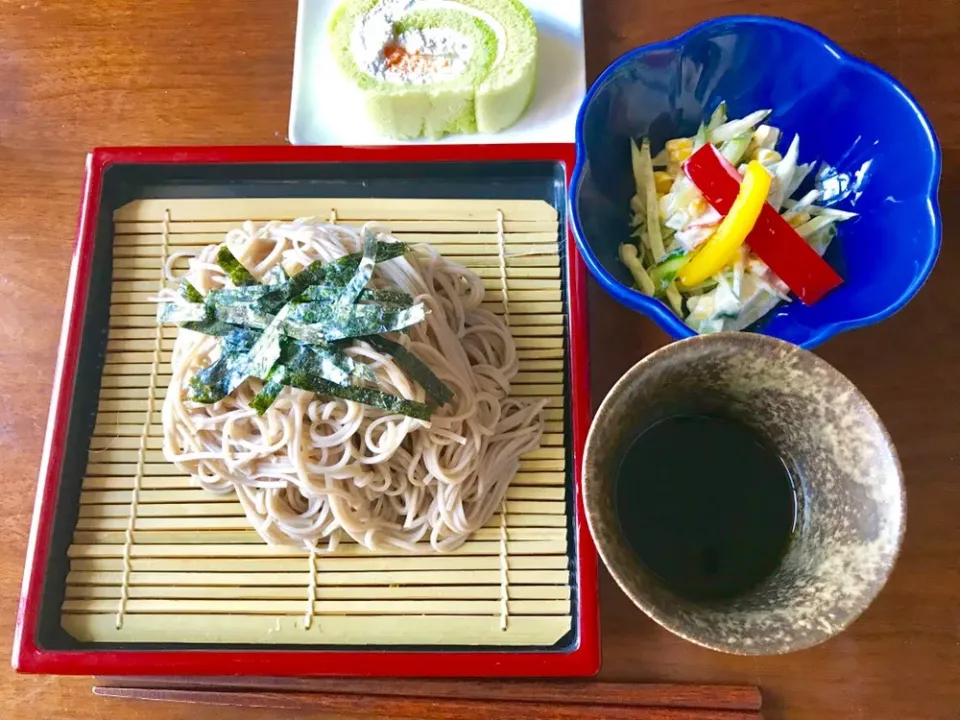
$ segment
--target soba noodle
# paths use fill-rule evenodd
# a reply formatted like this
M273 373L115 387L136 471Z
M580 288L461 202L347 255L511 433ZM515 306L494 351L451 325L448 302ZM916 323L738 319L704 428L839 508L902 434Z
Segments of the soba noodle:
M414 251L376 266L371 285L399 288L424 303L429 311L426 321L392 337L418 356L454 393L454 398L426 422L361 404L286 387L261 417L248 405L263 383L249 377L233 394L210 406L188 400L189 379L219 356L218 339L181 328L173 348L171 380L162 409L165 456L212 493L236 493L250 523L267 542L334 549L344 533L370 549L409 548L426 539L437 552L456 549L498 510L523 455L540 445L544 401L509 400L510 383L520 368L514 341L502 320L481 306L485 289L477 274L442 257L428 245ZM361 230L300 219L292 223L271 222L259 228L250 223L227 234L226 245L258 280L279 264L292 276L316 259L328 262L362 249ZM412 400L426 401L425 391L405 374L391 358L358 341L345 351L374 372L380 390ZM189 279L201 293L232 285L214 259L219 246L211 244L190 261ZM377 228L380 241L395 240Z

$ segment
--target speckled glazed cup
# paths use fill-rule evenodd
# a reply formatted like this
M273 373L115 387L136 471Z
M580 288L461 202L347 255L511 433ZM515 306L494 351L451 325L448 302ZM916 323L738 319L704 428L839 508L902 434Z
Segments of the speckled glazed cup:
M905 502L901 470L894 446L874 409L846 377L811 353L782 341L751 333L723 333L692 338L666 346L639 362L616 383L596 413L587 441L583 467L583 490L588 523L601 557L624 592L656 622L682 637L715 650L740 654L778 654L813 646L839 633L863 612L883 587L895 563L905 527ZM777 449L792 472L799 489L799 527L778 569L747 594L720 602L692 602L675 594L642 566L622 536L614 505L614 489L622 453L641 430L662 418L677 414L709 414L731 417L749 425Z

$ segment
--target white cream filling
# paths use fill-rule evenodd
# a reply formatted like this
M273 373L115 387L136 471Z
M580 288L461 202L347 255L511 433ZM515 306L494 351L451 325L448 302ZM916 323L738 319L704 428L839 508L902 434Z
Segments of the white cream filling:
M392 26L410 12L433 9L451 9L471 15L487 25L496 37L497 51L493 66L501 62L506 50L506 33L502 24L488 13L452 0L381 0L360 20L351 37L351 51L361 71L379 80L403 84L422 84L453 79L464 72L474 51L472 39L451 29L430 28L408 31L396 37Z

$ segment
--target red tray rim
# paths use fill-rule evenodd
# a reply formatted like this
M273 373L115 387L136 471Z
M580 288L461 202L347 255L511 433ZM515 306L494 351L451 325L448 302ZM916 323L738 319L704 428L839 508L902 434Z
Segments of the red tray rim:
M359 147L229 146L169 147L103 147L88 153L49 413L14 638L12 665L17 672L59 674L292 676L331 675L382 677L518 677L523 676L585 677L599 672L600 654L597 554L586 524L580 487L582 453L591 418L585 265L576 250L571 227L567 227L567 265L575 501L574 530L578 547L576 568L579 578L578 646L569 652L304 650L51 650L40 647L36 639L44 580L76 371L104 174L115 164L197 164L201 163L354 162L551 161L563 163L568 191L575 160L574 144L455 145Z

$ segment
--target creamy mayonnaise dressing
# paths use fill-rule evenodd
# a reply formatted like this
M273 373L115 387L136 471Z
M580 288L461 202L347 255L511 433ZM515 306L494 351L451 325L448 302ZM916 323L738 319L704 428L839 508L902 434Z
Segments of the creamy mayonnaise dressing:
M414 11L434 9L451 9L471 15L487 25L497 38L497 51L494 66L502 60L505 51L506 35L502 24L490 14L452 0L384 0L375 5L358 23L351 38L351 51L361 71L379 80L403 84L423 84L453 79L465 71L474 51L472 39L452 29L429 28L408 31L396 36L392 26L404 16Z

